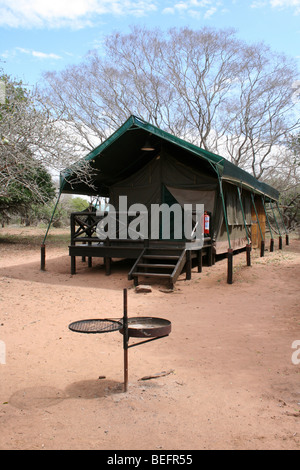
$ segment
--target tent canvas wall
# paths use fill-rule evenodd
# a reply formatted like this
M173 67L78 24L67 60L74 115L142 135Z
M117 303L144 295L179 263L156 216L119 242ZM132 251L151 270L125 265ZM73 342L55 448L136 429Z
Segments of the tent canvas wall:
M191 204L195 210L196 204L204 204L204 210L211 214L212 236L216 243L215 246L217 254L226 252L228 248L227 234L219 192L217 178L211 171L190 167L184 164L181 159L177 159L162 147L158 155L138 171L127 178L111 186L110 191L110 203L118 210L118 203L120 196L127 196L128 207L136 203L144 204L150 213L151 204L161 204L166 203L170 205L174 202L179 203L183 208L185 204ZM243 248L247 243L242 214L235 185L225 184L224 192L231 243L234 249ZM251 226L251 206L250 195L244 190L243 199L247 223ZM170 203L166 194L170 193L173 197Z

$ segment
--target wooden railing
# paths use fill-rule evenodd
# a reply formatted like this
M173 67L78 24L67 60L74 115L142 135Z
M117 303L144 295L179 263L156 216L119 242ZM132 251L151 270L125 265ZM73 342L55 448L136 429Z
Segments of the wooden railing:
M119 237L119 224L121 220L120 213L116 212L114 213L116 226L116 238L110 239L100 240L96 232L98 223L107 215L97 215L96 211L85 211L81 212L77 212L71 213L70 219L71 227L71 245L76 245L76 243L80 243L92 245L94 243L98 244L102 242L109 245L111 241L132 242L136 241L131 238L127 238ZM204 247L212 243L211 238L205 235L204 242ZM128 223L126 229L127 231L130 221L134 219L137 215L127 215ZM149 239L145 237L144 243L146 247L149 243ZM181 241L182 243L191 241L183 239ZM170 241L168 240L155 240L158 242ZM148 220L148 227L150 230L150 220ZM139 239L140 243L144 239Z
M82 243L86 242L90 243L95 242L99 243L99 239L96 234L97 223L101 220L101 217L96 215L96 212L86 211L84 212L79 212L71 213L70 219L71 225L71 245L74 245L78 242Z

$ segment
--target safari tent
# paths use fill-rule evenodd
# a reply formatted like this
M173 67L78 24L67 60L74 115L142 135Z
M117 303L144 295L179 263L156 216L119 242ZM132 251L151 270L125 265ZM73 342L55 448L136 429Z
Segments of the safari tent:
M81 162L89 162L93 170L93 186L75 180L72 168L67 169L61 174L60 193L79 194L106 198L116 210L116 217L120 217L119 196L126 196L128 207L137 204L143 204L149 212L152 206L164 204L171 206L176 202L179 206L202 204L209 217L209 233L205 233L204 246L194 248L191 243L187 249L186 240L174 236L174 230L170 232L170 239L162 239L160 230L158 237L150 238L125 239L121 237L113 239L99 240L97 233L100 217L95 210L72 214L71 219L71 239L69 250L71 261L71 273L76 274L76 257L88 258L90 266L94 257L103 257L106 264L106 274L110 273L112 258L127 258L132 260L132 268L127 276L137 284L142 277L167 279L173 286L181 272L185 270L189 279L191 272L191 267L196 263L200 272L203 260L209 265L213 264L216 256L225 253L228 257L228 282L232 283L232 255L234 251L244 249L247 253L247 262L249 266L251 248L264 244L266 224L269 224L266 208L267 203L278 205L279 192L272 187L256 179L221 156L211 153L160 129L135 116L130 116L128 120L104 142L88 154Z

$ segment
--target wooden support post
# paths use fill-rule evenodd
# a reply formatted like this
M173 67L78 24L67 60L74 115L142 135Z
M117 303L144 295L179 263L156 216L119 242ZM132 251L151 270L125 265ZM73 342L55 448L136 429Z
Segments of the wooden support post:
M191 252L190 250L186 250L186 280L191 280L192 260L191 262Z
M289 236L290 235L286 234L286 244L288 247L289 243Z
M213 262L212 261L212 246L211 244L208 248L207 258L208 266L212 266Z
M251 266L251 244L247 244L246 247L246 252L247 266Z
M279 239L279 250L282 250L282 237L280 234Z
M41 247L41 270L44 271L45 271L45 244L42 244Z
M263 257L264 257L265 245L265 244L264 240L261 240L261 245L260 256Z
M75 245L75 217L74 213L71 213L70 220L71 237L71 239L70 241L72 246Z
M105 264L106 274L108 277L111 273L111 258L109 257L105 257L104 260Z
M201 249L197 251L197 255L198 269L198 273L201 273L202 271L202 249Z
M91 268L92 266L92 257L88 257L88 267ZM91 219L91 218L92 217L88 216L87 220L87 224L88 222L90 226L92 222ZM92 237L92 234L90 229L88 230L87 231L87 235L90 237ZM89 241L88 244L89 248L92 245L91 241Z
M214 244L212 247L212 265L215 265L216 259L216 248Z
M274 250L274 240L275 239L271 238L270 243L270 252L273 252Z
M71 275L75 275L76 273L76 258L75 256L71 256Z
M86 262L86 257L84 256L82 256L82 262ZM87 242L83 242L83 245L87 244L85 243Z
M227 278L227 282L228 284L232 284L233 282L233 249L228 249L227 257L228 259L228 265Z

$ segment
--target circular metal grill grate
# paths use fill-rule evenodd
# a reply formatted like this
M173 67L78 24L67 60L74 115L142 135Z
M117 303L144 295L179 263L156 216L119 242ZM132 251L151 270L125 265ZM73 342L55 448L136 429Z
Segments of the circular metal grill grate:
M104 333L116 331L120 330L122 327L122 322L108 319L91 319L87 320L82 320L73 322L68 326L71 331L82 333Z

